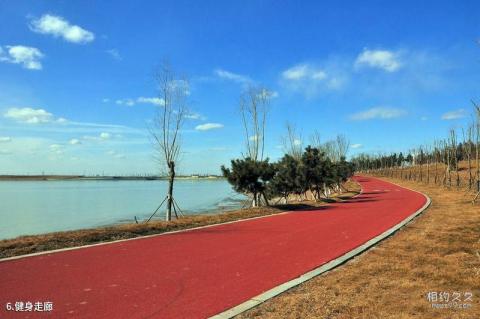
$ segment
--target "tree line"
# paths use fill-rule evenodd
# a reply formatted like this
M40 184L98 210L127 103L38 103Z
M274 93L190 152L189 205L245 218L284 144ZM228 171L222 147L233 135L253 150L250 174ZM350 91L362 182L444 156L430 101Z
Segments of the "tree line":
M349 143L345 137L340 135L334 140L322 144L317 131L312 137L311 144L303 149L301 138L293 125L287 123L287 135L283 138L284 156L275 162L271 163L268 158L264 158L266 124L268 115L271 93L268 89L261 87L251 87L241 94L240 101L240 112L245 135L246 153L240 158L231 160L230 167L221 166L222 173L237 192L247 195L252 199L251 203L253 207L270 204L270 200L274 198L282 198L285 203L294 196L300 200L307 199L309 195L318 202L323 197L328 197L332 191L342 192L343 185L354 173L354 165L346 160Z
M343 157L338 162L334 162L317 148L307 146L298 160L290 154L285 154L281 159L271 164L268 159L257 161L249 157L232 160L230 169L222 165L222 173L237 192L249 195L252 199L252 206L269 205L269 199L282 197L285 204L294 194L299 200L307 199L309 194L318 202L323 197L328 198L332 191L341 192L344 188L342 184L348 180L354 174L354 165Z
M467 127L460 130L450 129L447 138L436 140L432 143L413 148L406 153L397 153L370 155L372 154L360 154L352 159L359 171L380 174L380 175L443 185L449 187L463 187L480 192L480 106L474 103L474 114L471 122Z

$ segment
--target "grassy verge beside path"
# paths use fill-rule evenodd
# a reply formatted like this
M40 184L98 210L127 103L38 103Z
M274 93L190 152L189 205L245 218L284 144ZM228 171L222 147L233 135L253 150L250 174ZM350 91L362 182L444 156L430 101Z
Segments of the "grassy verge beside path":
M383 179L427 194L433 201L429 209L393 236L383 241L375 247L334 270L311 280L242 314L237 318L319 318L340 319L363 318L373 319L432 318L480 318L480 205L473 206L468 200L472 199L462 191L446 190L442 187L394 179ZM426 297L429 292L447 292L451 301L455 292L461 293L460 301L465 298L464 293L473 293L471 306L465 309L434 309Z

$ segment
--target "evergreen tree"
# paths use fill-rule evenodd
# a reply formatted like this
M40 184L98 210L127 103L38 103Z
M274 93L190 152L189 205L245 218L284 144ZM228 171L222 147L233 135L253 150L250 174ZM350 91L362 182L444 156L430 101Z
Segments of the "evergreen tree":
M308 146L302 155L301 164L300 174L302 175L303 186L305 190L310 190L314 195L317 200L319 200L321 191L323 191L326 181L327 183L326 164L326 159L323 152L322 154L319 149Z
M293 156L286 154L279 162L275 164L276 168L276 173L270 184L273 194L283 197L287 204L289 195L297 193L302 193L301 182L299 178L299 161L294 158Z
M402 152L401 151L398 157L396 165L399 167L401 167L403 163L405 160L404 156Z
M244 159L231 160L231 169L222 165L221 169L224 177L226 177L229 183L234 187L235 191L252 196L253 197L252 204L253 207L259 206L261 195L268 206L268 200L265 194L268 184L275 174L275 166L270 163L268 159L261 161L256 161L248 157Z

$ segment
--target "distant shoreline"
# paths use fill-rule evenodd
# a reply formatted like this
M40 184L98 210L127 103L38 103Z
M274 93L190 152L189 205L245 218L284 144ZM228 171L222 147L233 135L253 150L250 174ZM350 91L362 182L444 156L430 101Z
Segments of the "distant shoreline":
M96 176L74 175L0 175L0 181L54 181L63 180L102 181L112 181L135 180L168 180L168 176ZM213 180L224 179L224 177L215 175L189 175L183 176L179 175L174 179L181 180Z

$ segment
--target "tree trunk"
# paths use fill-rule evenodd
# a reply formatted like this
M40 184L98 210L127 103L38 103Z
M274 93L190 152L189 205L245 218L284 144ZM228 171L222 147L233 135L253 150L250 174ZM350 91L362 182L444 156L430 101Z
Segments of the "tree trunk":
M265 203L266 206L270 206L268 199L264 192L262 192L262 195L264 199Z
M169 162L168 166L169 168L169 184L167 198L167 204L166 221L170 221L172 216L173 196L173 188L175 176L175 163L172 161L173 162Z
M426 179L427 184L429 184L430 178L430 163L428 159L427 161L427 175L426 177L427 181Z
M471 156L471 141L469 141L469 150L467 152L468 158L468 162L469 180L469 189L472 189L473 183L472 169Z
M315 195L316 193L315 200L315 201L319 202L321 199L321 189L318 185L316 188Z

